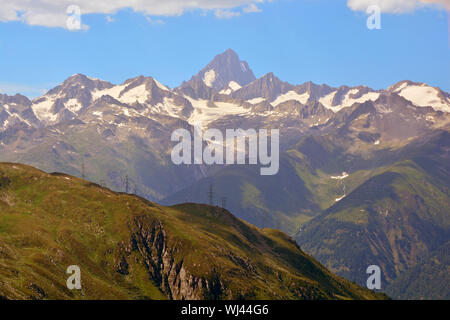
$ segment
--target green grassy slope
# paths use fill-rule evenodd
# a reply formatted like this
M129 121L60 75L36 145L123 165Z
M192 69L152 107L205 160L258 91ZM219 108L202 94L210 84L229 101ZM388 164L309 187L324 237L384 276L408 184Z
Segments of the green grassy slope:
M303 137L281 157L279 174L274 177L259 177L257 168L232 166L217 172L207 179L200 180L191 186L168 198L169 202L188 200L207 202L207 191L210 183L214 184L217 193L227 195L227 206L240 217L256 224L279 228L295 236L301 247L333 271L364 286L367 277L366 268L375 263L382 267L384 288L396 278L448 241L450 233L450 133L444 130L426 133L420 138L403 141L394 141L377 145L353 139L347 135L334 134ZM426 287L421 278L413 279L409 277L407 281L413 281L420 287ZM446 294L437 288L434 296Z
M259 229L236 218L225 210L196 204L185 204L172 207L164 207L131 195L116 193L84 180L61 174L48 174L28 166L3 162L0 166L0 297L10 299L254 299L373 299L385 297L362 288L331 273L297 246L294 240L283 233L272 229ZM69 291L65 285L68 276L65 272L69 265L80 265L82 276L82 290Z
M390 281L410 267L415 265L420 258L448 239L450 228L450 220L448 214L450 207L448 200L449 190L424 172L413 162L402 162L388 168L364 183L346 197L315 218L298 233L297 237L302 247L334 271L359 283L364 283L366 278L365 269L368 265L377 264L382 268L385 281Z

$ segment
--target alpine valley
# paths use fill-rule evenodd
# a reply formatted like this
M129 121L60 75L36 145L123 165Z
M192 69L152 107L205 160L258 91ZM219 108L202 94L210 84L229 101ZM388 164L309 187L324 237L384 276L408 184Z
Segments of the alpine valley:
M450 94L436 87L405 80L380 91L364 86L335 88L310 82L297 85L283 82L271 72L257 79L248 64L230 49L216 57L196 75L176 88L169 88L151 77L138 76L118 85L77 73L33 101L19 94L12 96L0 94L0 162L0 224L0 296L6 298L72 298L71 293L53 276L75 256L89 272L90 285L83 294L91 298L252 298L294 299L385 298L382 294L362 289L366 284L368 265L379 265L382 272L382 291L394 298L421 299L450 299ZM172 132L182 127L194 133L194 124L206 129L280 129L280 158L278 175L261 176L258 165L176 165L171 162Z

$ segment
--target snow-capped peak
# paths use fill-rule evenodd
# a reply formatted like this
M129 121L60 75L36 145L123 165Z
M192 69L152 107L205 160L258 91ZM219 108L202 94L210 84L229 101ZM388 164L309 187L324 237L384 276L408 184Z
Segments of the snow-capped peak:
M218 91L227 90L231 82L236 84L239 86L244 86L250 83L256 79L252 71L246 62L240 60L237 54L233 50L229 49L223 53L215 56L213 60L187 83L187 86L202 80L205 85ZM238 86L232 84L234 92Z
M332 111L337 112L345 108L350 107L356 103L363 103L367 101L374 101L378 99L380 95L380 92L375 91L367 87L356 87L352 88L344 86L330 92L326 95L319 98L319 102L324 106Z
M403 81L388 88L388 91L395 93L412 102L415 106L420 107L432 107L435 111L450 112L450 96L438 88L430 86L424 83L417 83L409 81Z

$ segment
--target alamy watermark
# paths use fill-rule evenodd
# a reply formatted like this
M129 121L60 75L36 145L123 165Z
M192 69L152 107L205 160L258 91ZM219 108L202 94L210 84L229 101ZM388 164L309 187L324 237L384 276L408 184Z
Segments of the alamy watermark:
M67 268L66 273L70 275L66 282L66 285L69 290L73 290L75 289L80 290L81 288L81 270L79 266L75 265L72 265Z
M369 16L366 23L368 29L371 30L377 29L377 30L381 29L381 10L380 6L376 5L372 5L367 8L366 12Z
M261 129L257 131L254 129L225 129L225 136L223 132L217 129L208 129L203 132L200 126L194 126L194 138L188 129L178 129L173 132L171 136L171 140L179 143L174 146L171 153L172 162L177 165L184 164L204 164L208 165L219 164L247 164L255 165L259 164L266 167L260 168L260 175L274 175L278 173L279 169L279 129L270 129L270 137L267 129ZM268 141L270 138L270 150ZM204 144L206 146L203 151Z
M73 31L81 30L82 26L81 17L81 8L77 5L71 5L67 7L66 12L68 16L66 23L67 29Z
M381 288L381 270L379 266L377 265L372 265L367 268L366 273L370 275L367 280L366 285L368 289L372 290L377 289L375 290L380 290Z

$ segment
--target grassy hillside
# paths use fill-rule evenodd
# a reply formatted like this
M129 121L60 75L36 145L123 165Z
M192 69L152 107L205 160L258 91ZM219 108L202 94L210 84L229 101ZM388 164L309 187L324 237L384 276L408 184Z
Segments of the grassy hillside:
M425 173L413 162L402 162L388 168L383 172L370 179L302 228L297 237L303 248L336 272L359 283L364 283L366 278L365 268L373 263L381 266L385 280L390 281L407 269L415 265L421 257L448 240L450 227L448 194L449 190Z
M450 292L448 288L450 284L450 242L448 242L425 257L415 266L401 275L390 284L386 290L387 293L400 299L441 299L450 300Z
M193 204L164 207L131 195L116 193L84 180L61 174L48 174L28 166L3 162L0 166L0 298L13 299L377 299L385 296L371 292L332 274L298 247L294 240L283 233L272 229L259 229L238 219L224 209ZM66 287L66 267L77 264L81 268L82 290L69 291Z

